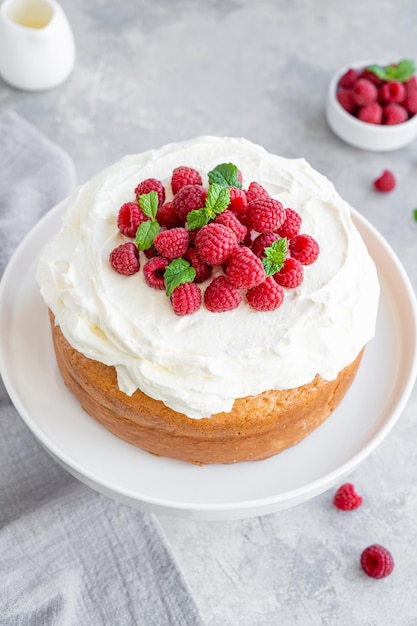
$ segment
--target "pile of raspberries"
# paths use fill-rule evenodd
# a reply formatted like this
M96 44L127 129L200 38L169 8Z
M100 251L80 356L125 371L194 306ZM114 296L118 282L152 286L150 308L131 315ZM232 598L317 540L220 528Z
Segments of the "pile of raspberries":
M393 125L405 122L417 113L417 77L414 75L404 81L382 79L370 68L359 70L350 67L339 80L336 97L341 106L349 113L364 122L379 125Z
M242 190L242 174L235 164L222 163L208 173L209 187L204 187L200 173L191 167L181 166L174 169L171 178L172 200L166 201L164 184L158 179L149 178L140 182L134 190L134 199L123 204L118 211L117 226L126 241L111 251L109 258L110 264L120 274L131 275L140 271L142 251L146 260L143 264L144 279L151 288L165 290L175 314L186 315L197 311L203 303L210 312L223 312L237 308L243 297L254 310L270 311L278 308L282 303L286 289L298 288L303 279L303 267L311 264L318 258L319 248L317 241L309 235L300 233L301 215L291 208L285 208L257 182L251 182L246 190Z

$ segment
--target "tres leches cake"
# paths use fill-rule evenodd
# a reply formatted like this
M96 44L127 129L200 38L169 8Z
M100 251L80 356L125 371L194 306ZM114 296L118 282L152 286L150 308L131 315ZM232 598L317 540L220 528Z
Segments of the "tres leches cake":
M302 159L283 159L246 140L233 138L202 137L125 157L78 188L68 197L61 230L42 250L36 276L50 315L55 354L64 381L86 412L119 437L151 453L200 464L263 460L301 441L333 412L353 381L366 343L374 336L379 294L376 268L350 216L350 210L329 181Z

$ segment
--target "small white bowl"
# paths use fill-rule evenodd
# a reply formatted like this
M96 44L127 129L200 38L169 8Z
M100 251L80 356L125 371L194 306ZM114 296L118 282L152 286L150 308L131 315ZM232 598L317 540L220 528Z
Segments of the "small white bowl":
M349 68L361 69L373 64L376 60L358 62L345 66L336 73L331 80L329 87L326 106L326 115L328 123L333 132L346 142L355 147L371 151L388 151L400 148L414 140L417 135L417 114L405 122L394 125L379 125L363 122L349 113L341 106L336 97L337 87L340 79ZM380 65L387 65L383 61Z

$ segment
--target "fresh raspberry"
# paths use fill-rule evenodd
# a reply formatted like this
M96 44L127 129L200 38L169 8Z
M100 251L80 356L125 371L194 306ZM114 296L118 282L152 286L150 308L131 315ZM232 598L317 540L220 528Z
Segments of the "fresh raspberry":
M266 199L270 197L268 192L257 182L251 182L247 191L245 192L248 203L255 199L261 198Z
M143 271L145 280L148 285L153 288L162 290L165 289L165 285L164 280L165 269L169 264L171 260L159 256L155 256L146 262L143 267Z
M352 68L349 68L342 76L339 81L338 86L345 89L351 89L354 85L359 77L359 75L358 71Z
M416 90L407 92L407 94L402 104L402 106L406 109L410 116L415 115L417 112L417 88Z
M290 257L285 260L282 268L277 272L273 275L274 280L280 285L286 288L293 288L297 287L302 283L303 279L303 266L296 258Z
M185 223L187 215L191 210L195 210L204 207L207 197L207 193L203 186L199 185L186 185L180 189L174 197L173 201L173 208L182 224Z
M355 84L352 91L354 99L357 105L362 106L368 104L377 100L378 94L378 90L376 86L369 80L364 78L359 78Z
M353 94L352 90L344 89L339 89L336 94L336 98L340 105L350 114L354 114L357 108L357 104Z
M238 290L230 284L225 276L221 275L213 279L204 292L204 303L207 309L213 312L222 312L234 309L241 303L241 296Z
M238 243L240 243L244 240L247 233L247 227L243 225L232 211L227 209L215 217L214 223L222 224L228 227L235 233Z
M164 230L159 232L154 241L154 245L161 256L171 259L180 257L187 251L189 239L188 233L185 229L181 227Z
M193 282L187 282L180 285L174 289L170 297L174 313L181 316L193 313L200 308L202 299L201 292L198 286Z
M384 170L382 174L378 178L374 180L373 184L376 189L381 192L390 192L395 188L396 184L396 180L392 172L388 170Z
M415 75L414 75L404 83L405 88L407 93L417 90L417 76Z
M143 213L137 202L127 202L120 207L117 220L117 225L121 233L128 237L135 237L137 229L142 222L148 219Z
M201 283L211 277L212 271L212 266L202 260L194 248L189 248L184 255L183 258L189 262L192 267L196 270L196 274L194 280L195 283Z
M167 229L177 227L182 225L176 214L174 210L172 201L166 202L158 208L156 218L160 226L165 226Z
M299 234L289 240L289 247L291 256L299 261L303 265L310 265L316 260L319 254L319 246L316 240L312 236L305 234Z
M276 240L280 239L280 235L276 232L268 232L259 235L252 241L251 249L254 254L261 259L265 256L264 252L265 248L270 247Z
M117 272L124 275L131 275L139 271L140 267L138 247L132 242L127 242L113 249L109 256L110 263Z
M376 124L381 124L383 116L383 110L381 105L377 102L374 102L359 108L357 112L357 118L362 121L367 123Z
M248 248L243 246L238 248L231 254L226 270L226 275L230 283L238 289L249 289L261 283L265 280L265 271L261 260Z
M158 206L160 206L164 203L165 199L165 190L162 182L156 179L152 178L148 178L138 184L135 189L135 195L137 199L142 195L149 193L152 191L156 191L158 195Z
M195 245L197 251L202 260L211 265L223 264L229 257L238 244L236 236L232 230L226 226L212 222L202 227L196 236Z
M275 282L271 276L268 276L261 284L249 289L246 293L247 300L250 306L255 309L261 311L269 311L277 309L281 304L284 298L284 292L280 285Z
M265 199L260 198L250 201L247 209L248 225L256 231L260 233L264 233L269 231L273 231L279 228L283 223L285 219L285 211L282 204L277 200L271 198Z
M404 99L406 95L406 89L404 85L398 81L393 80L393 81L384 82L379 89L379 98L382 102L389 103L401 103Z
M333 501L334 505L339 509L344 511L348 511L353 510L361 506L362 502L362 497L356 493L354 485L351 483L345 483L338 488L334 496Z
M242 190L235 187L229 187L230 195L230 201L228 207L238 218L243 223L245 223L246 210L247 206L247 200L246 193Z
M179 166L173 170L171 181L171 185L172 191L174 195L183 187L187 185L202 185L202 179L200 173L196 170L190 167L184 166Z
M290 208L285 208L285 219L281 226L277 229L277 233L282 237L287 237L287 239L290 239L298 234L300 230L302 219L298 212Z
M399 124L405 122L408 118L408 114L406 109L400 104L390 103L383 107L383 123L387 125L392 125Z
M391 574L394 568L394 560L390 551L380 544L374 544L367 547L362 553L360 559L360 563L362 568L367 575L373 578L380 579L385 577Z

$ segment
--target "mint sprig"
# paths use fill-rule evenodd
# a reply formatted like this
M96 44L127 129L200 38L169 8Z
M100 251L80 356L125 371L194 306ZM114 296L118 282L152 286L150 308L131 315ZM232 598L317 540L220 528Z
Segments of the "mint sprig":
M416 68L414 62L408 59L402 59L398 64L394 64L383 66L376 64L371 65L366 68L382 80L391 81L405 82L415 74Z
M225 187L216 183L213 183L209 185L205 207L190 211L187 216L188 229L192 230L199 228L207 224L219 214L223 212L226 209L230 202L230 191L228 187Z
M183 283L192 282L196 276L196 272L195 268L191 266L189 262L181 258L176 258L165 268L164 277L166 295L170 296L176 287Z
M417 209L416 207L413 211L413 217L416 222L417 222Z
M208 177L210 184L216 184L220 185L224 187L231 186L241 189L242 185L238 177L238 167L231 163L223 163L218 165L212 170L208 173Z
M288 244L287 238L285 237L277 240L270 246L264 249L265 256L262 260L263 265L265 270L266 276L271 276L280 270L284 264L285 261Z
M149 217L151 219L145 221L140 224L136 232L136 244L141 251L149 249L153 244L155 238L160 231L160 227L156 219L158 207L158 195L156 191L151 191L150 193L139 195L139 204L141 209L145 216Z

